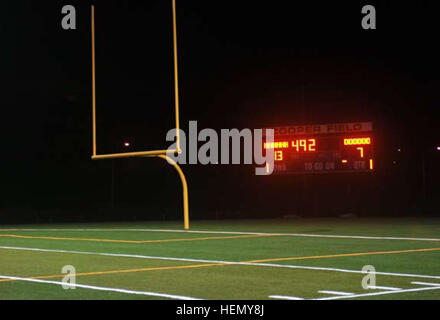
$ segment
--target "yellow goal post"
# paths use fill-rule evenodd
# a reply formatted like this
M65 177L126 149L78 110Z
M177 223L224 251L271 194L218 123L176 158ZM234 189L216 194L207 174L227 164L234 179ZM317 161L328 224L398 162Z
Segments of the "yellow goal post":
M95 68L96 64L95 59L95 12L93 4L91 7L91 31L92 53L92 146L92 154L91 158L94 160L110 159L140 157L158 157L168 161L175 168L179 175L182 184L183 194L184 228L185 229L189 229L189 216L188 193L187 181L180 167L168 154L181 153L179 131L180 127L179 120L179 101L178 78L177 36L176 7L176 1L172 0L173 39L174 74L175 114L176 138L176 149L164 150L153 150L133 152L102 154L97 154L96 115L96 77Z

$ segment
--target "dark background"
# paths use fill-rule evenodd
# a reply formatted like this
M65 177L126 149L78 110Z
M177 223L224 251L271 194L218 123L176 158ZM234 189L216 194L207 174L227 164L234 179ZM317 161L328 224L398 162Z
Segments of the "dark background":
M189 184L191 217L196 218L225 218L280 217L284 215L317 216L336 216L347 213L368 216L438 215L440 182L438 117L439 63L437 8L434 1L415 1L404 3L396 1L344 1L322 3L317 1L177 1L181 123L186 132L189 120L198 120L198 128L258 128L272 126L367 121L374 122L376 145L376 169L374 173L272 176L254 176L254 165L182 165ZM1 11L2 67L2 166L0 206L1 223L62 221L181 219L181 187L176 173L163 159L149 158L91 161L91 57L89 1L7 1ZM97 82L98 153L166 148L165 133L174 126L171 0L122 1L95 1ZM375 5L377 12L377 30L363 30L361 8L367 4ZM77 30L63 30L61 8L67 4L75 5L77 13ZM132 147L122 150L123 141L130 141ZM112 169L114 180L114 202L112 198Z

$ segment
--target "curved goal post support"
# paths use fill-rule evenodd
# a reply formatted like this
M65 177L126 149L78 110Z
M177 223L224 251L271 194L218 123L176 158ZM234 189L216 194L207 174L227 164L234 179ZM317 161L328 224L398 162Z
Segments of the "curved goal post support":
M179 165L172 159L166 155L157 155L157 157L161 158L167 161L175 168L179 175L182 184L183 196L183 203L184 225L184 229L187 230L189 229L189 210L188 191L187 182L184 174Z

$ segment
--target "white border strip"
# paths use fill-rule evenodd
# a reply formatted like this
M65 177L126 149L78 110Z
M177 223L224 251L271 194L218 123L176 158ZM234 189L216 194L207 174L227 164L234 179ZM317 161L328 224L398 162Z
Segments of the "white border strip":
M76 251L64 250L50 249L34 248L16 247L0 246L0 249L45 252L62 253L77 254L92 255L118 257L134 258L158 260L191 262L236 265L256 266L281 268L300 269L305 270L328 271L347 273L365 274L365 272L358 270L352 270L336 268L306 266L282 264L263 263L241 262L213 260L200 259L156 256L140 255L124 254L110 253L90 252ZM440 279L440 276L409 274L385 272L375 272L375 274L380 275L403 277L421 278L430 279Z
M246 235L257 235L280 236L305 237L320 238L330 238L353 239L382 240L396 240L419 241L440 241L440 238L424 238L402 237L374 236L352 235L332 235L314 234L292 233L276 233L254 232L244 232L205 230L191 230L169 229L122 229L118 228L108 229L93 228L89 229L85 228L51 228L47 229L31 228L21 228L1 229L0 227L0 232L21 231L60 231L97 232L156 232L179 233L211 234L223 234Z
M185 296L176 295L160 293L144 291L137 291L124 289L94 286L81 284L76 284L70 283L67 285L75 287L95 290L120 293L129 294L142 295L165 298L181 300L202 300L197 298ZM65 285L67 284L59 281L43 280L39 279L27 278L12 276L0 275L0 279L6 279L22 281L50 284L59 285Z

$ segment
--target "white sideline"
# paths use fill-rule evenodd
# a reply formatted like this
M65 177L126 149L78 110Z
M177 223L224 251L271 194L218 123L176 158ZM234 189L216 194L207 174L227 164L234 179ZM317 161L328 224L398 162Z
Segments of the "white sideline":
M275 295L271 295L267 297L274 299L291 300L304 300L304 298L297 297L291 296Z
M354 270L335 268L321 267L303 266L283 264L261 263L244 262L224 261L188 258L168 257L128 254L106 253L94 252L74 251L53 249L31 248L20 247L0 246L0 249L13 250L35 251L40 252L47 252L62 253L77 254L92 255L105 256L120 257L133 258L157 260L178 261L203 263L224 264L237 265L256 266L269 267L284 268L297 269L321 271L330 271L348 273L365 274L365 272L358 270ZM440 279L440 276L438 276L397 273L385 272L375 272L375 274L380 275L403 277L421 278L430 279Z
M202 300L197 298L185 296L176 295L160 293L143 291L139 291L123 289L116 288L102 287L80 284L74 284L70 283L67 285L82 288L95 290L121 293L128 294L142 295L158 297L181 300ZM50 284L59 285L65 285L67 284L59 281L44 280L29 278L25 278L21 277L0 275L0 279L6 279L22 281Z
M368 289L386 290L391 291L399 291L403 289L394 287L379 286L368 286Z
M89 229L81 228L51 228L47 229L29 228L23 228L1 229L0 227L0 232L3 231L65 231L91 232L89 231L98 232L113 232L117 231L124 232L157 232L180 233L186 233L219 234L251 235L260 235L283 236L303 237L322 238L331 238L354 239L381 240L396 240L419 241L440 241L440 238L424 238L402 237L376 236L350 235L330 235L314 234L292 233L275 233L253 232L244 232L205 230L191 230L169 229L118 229L120 228L106 229L93 228Z
M336 295L341 296L351 296L355 294L349 292L333 291L323 290L319 290L321 291L317 291L320 293Z
M440 285L435 287L428 287L420 288L408 289L404 289L397 291L395 290L378 292L362 294L356 294L349 296L341 296L329 297L313 299L314 300L330 300L345 299L363 297L374 296L390 294L402 293L413 292L425 291L432 290L440 289Z
M411 282L412 284L421 285L428 286L432 286L437 287L435 286L440 286L440 283L435 283L419 282Z

